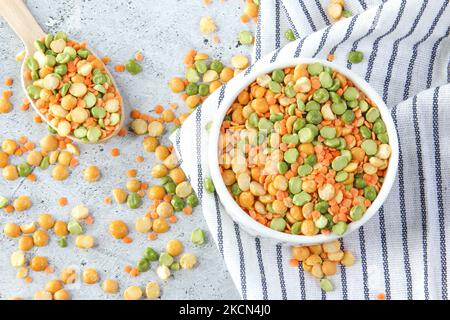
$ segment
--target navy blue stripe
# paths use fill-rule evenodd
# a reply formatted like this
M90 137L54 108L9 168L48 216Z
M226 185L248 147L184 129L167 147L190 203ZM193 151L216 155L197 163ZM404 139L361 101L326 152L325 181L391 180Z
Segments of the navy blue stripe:
M280 48L281 46L281 29L280 16L281 12L280 7L280 0L276 0L275 3L275 44L276 48L273 49Z
M431 56L430 63L428 67L427 85L427 89L431 88L431 83L433 80L434 60L436 60L437 50L442 41L443 40L448 37L448 36L450 32L450 27L447 27L447 32L434 43L433 48L431 51ZM447 77L449 77L450 77L450 69L449 71L447 67ZM447 78L447 82L450 82L450 80Z
M317 29L309 12L304 2L304 0L299 0L299 4L301 5L302 10L305 15L310 26L313 32L316 32L317 30Z
M256 50L255 55L255 59L256 61L260 59L261 57L261 13L262 9L261 7L258 13L258 19L256 31L256 37L255 46Z
M440 250L441 258L441 274L442 300L448 300L447 285L447 266L446 245L445 224L445 220L443 198L442 181L441 164L440 141L439 118L439 107L438 103L439 95L439 86L434 90L433 99L433 113L432 111L433 119L433 133L435 157L436 186L437 196L437 201L439 221Z
M352 33L354 28L354 26L357 20L359 15L354 15L356 16L353 16L348 27L345 35L343 39L336 45L330 50L330 54L334 54L337 48L343 43L348 40L348 39Z
M366 34L361 37L355 41L352 45L352 49L350 50L352 51L356 50L360 41L369 36L375 29L377 25L380 18L384 3L382 3L378 8L371 26ZM351 69L351 62L347 61L347 68Z
M326 24L326 25L330 25L330 22L319 0L315 0L316 5L322 17Z
M218 198L217 193L214 193L214 198L216 211L217 229L217 238L219 250L223 258L224 255L223 242L223 233L221 216L219 199Z
M369 301L369 293L368 280L367 261L367 257L365 239L365 235L364 228L365 227L361 226L358 231L359 231L360 251L361 264L363 279L363 284L364 298Z
M385 284L385 291L386 299L389 300L391 299L390 276L388 257L388 254L386 236L385 220L384 211L384 206L381 206L379 210L379 219L380 231L382 251L383 268L384 272Z
M364 0L358 0L363 9L366 10L367 9L367 5Z
M283 263L282 248L281 244L277 244L276 247L277 261L279 277L281 290L283 300L287 300L286 284L285 282L283 268Z
M343 300L347 300L348 299L348 295L347 280L346 270L345 266L341 264L340 266L341 274L341 280L342 294L342 298ZM342 252L343 250L344 252L344 244L342 239L339 239Z
M406 0L402 0L402 2L399 9L398 15L397 15L393 25L392 26L387 32L375 39L371 53L368 62L368 69L365 78L365 80L369 82L373 69L375 59L376 59L378 51L380 41L385 37L394 31L397 27L404 12L406 4Z
M239 255L240 271L241 292L242 294L243 299L246 300L247 298L247 293L246 274L245 259L243 251L242 241L240 233L240 229L238 225L234 221L234 226Z
M387 68L387 75L384 82L383 93L383 99L387 104L389 86L392 75L393 70L393 66L398 53L398 50L400 42L408 37L413 33L417 26L428 4L428 0L424 0L418 14L415 18L412 26L410 30L403 36L394 41L393 50Z
M203 190L203 177L201 161L201 120L202 116L201 109L203 108L198 108L197 107L195 116L196 118L196 145L197 167L197 183L198 181L197 195L199 199L200 204L202 204Z
M181 150L181 128L179 128L176 133L176 145L178 152L179 160L179 164L180 166L183 162Z
M306 37L305 37L300 40L294 55L295 58L298 58L299 57L305 41Z
M288 21L288 23L294 34L296 39L300 38L300 35L294 23L293 22L291 17L289 13L283 3L281 3L281 6L285 14Z
M408 232L407 228L406 207L405 198L404 175L404 168L402 148L401 135L398 135L399 145L398 177L399 189L399 194L401 226L402 230L401 233L403 252L404 265L406 281L407 297L409 300L413 300L412 289L412 280L408 244ZM394 107L391 112L394 123L396 127L398 127L397 114L397 109L398 108Z
M283 48L278 48L274 53L270 61L272 63L274 63L276 60L279 54L282 49Z
M425 195L425 183L423 167L423 157L421 143L421 139L418 119L417 110L417 96L415 96L412 101L413 115L413 122L415 134L416 146L417 161L419 184L420 195L421 211L422 233L422 248L423 252L424 274L424 295L426 300L430 299L429 298L428 277L428 245L427 234L428 230L427 225L427 211Z
M321 289L321 299L323 300L327 300L327 296L325 291Z
M265 300L269 299L268 298L268 294L267 285L264 267L262 256L260 240L257 236L255 239L256 252L258 261L259 268L260 270L261 282L263 298Z
M318 48L314 54L313 57L316 57L318 53L322 50L325 44L331 28L331 25L324 30L324 31Z
M446 8L448 4L448 0L444 0L444 2L439 11L427 33L420 41L414 44L413 49L413 54L407 69L407 76L403 95L405 101L409 95L409 92L412 79L412 74L414 66L418 53L418 47L431 36L437 24ZM434 57L432 55L431 59L434 61Z
M302 265L302 264L300 261L298 269L300 286L300 290L301 298L302 300L306 300L306 295L305 280L304 271Z

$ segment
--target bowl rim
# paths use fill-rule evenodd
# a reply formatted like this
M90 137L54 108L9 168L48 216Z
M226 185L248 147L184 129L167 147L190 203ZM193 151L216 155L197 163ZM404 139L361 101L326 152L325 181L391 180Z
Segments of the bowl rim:
M398 167L399 152L397 131L390 112L383 100L375 90L363 79L352 71L338 64L320 59L298 57L255 66L256 70L251 72L243 78L235 78L232 95L229 91L217 111L209 132L208 160L211 177L220 200L225 206L225 210L236 222L247 230L251 230L251 234L265 238L271 238L279 242L305 245L322 243L342 238L352 233L372 218L385 201L394 183ZM276 69L295 66L299 64L309 64L318 62L339 72L348 78L375 103L380 111L381 116L386 125L390 145L392 151L384 182L376 198L360 220L350 223L346 232L341 236L331 233L327 235L320 234L311 236L289 234L277 231L259 223L248 215L237 203L226 188L219 170L218 143L220 128L226 113L240 92L254 81L258 75L268 73Z

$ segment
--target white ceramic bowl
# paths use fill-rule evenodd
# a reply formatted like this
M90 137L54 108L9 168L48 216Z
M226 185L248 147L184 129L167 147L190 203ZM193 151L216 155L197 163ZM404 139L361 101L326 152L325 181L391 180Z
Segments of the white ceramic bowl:
M319 234L314 236L294 235L276 231L259 223L250 217L235 201L227 189L224 183L219 169L218 148L218 141L220 132L220 128L227 111L235 100L239 93L255 80L256 76L251 77L244 77L245 80L232 87L233 95L227 90L228 94L223 100L211 127L209 139L208 158L211 177L219 197L227 212L232 218L251 235L266 238L270 238L277 242L302 245L308 245L322 243L334 240L343 237L333 234L325 235ZM350 223L346 232L343 236L345 236L356 230L367 222L379 209L387 197L392 187L396 175L398 164L398 143L397 132L390 113L382 99L368 83L350 70L337 64L319 59L299 58L287 60L265 65L258 69L258 75L271 72L275 69L290 67L299 64L309 64L317 62L330 67L344 75L350 80L372 100L378 106L382 118L386 125L390 144L392 151L384 182L376 198L360 220Z

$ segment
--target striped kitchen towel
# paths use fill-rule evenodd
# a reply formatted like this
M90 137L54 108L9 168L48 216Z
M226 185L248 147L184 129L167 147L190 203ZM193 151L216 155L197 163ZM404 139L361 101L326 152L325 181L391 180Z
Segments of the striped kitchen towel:
M227 215L216 194L208 194L203 191L203 178L208 175L207 155L208 135L204 126L214 118L216 109L226 94L233 94L231 82L221 87L196 109L179 130L171 137L184 169L199 197L202 210L214 240L243 299L374 299L378 293L384 293L387 299L448 299L448 249L450 232L450 149L447 144L450 139L450 79L450 47L449 32L450 10L448 0L393 0L387 1L345 0L346 6L354 15L333 24L324 12L329 0L260 0L260 13L254 50L254 64L231 81L241 81L245 77L255 78L260 68L280 59L303 56L325 59L330 52L334 54L335 62L346 66L367 80L382 97L390 109L398 129L400 148L399 170L395 184L385 204L366 225L343 239L343 246L354 253L357 259L355 265L349 268L340 268L338 274L331 279L335 286L335 291L326 293L319 288L318 281L301 269L289 266L290 247L250 236ZM351 50L364 51L364 61L354 65L347 62L346 55ZM285 45L283 33L291 27L298 39Z

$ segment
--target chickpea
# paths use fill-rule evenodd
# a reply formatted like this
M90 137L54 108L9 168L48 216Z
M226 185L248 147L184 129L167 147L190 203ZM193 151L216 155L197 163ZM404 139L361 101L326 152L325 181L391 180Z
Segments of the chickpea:
M177 185L186 180L186 178L185 174L182 169L178 167L171 170L170 169L169 175L170 177L173 181Z
M125 202L127 198L127 194L123 189L119 188L116 188L112 190L112 193L115 200L118 204L121 204Z
M60 164L58 164L53 168L52 173L52 177L56 180L61 181L67 179L69 175L69 171L68 171L67 167Z
M72 268L67 268L63 269L60 275L60 277L64 284L71 284L75 282L77 277L76 271Z
M15 238L21 235L21 230L19 226L13 223L6 223L4 227L4 234L8 237Z
M31 165L36 167L40 165L42 161L43 157L41 153L37 151L32 151L28 154L27 159L27 163Z
M8 154L2 151L0 151L0 168L3 168L7 166L9 161L9 157Z
M4 167L2 171L2 176L3 176L5 180L12 181L16 180L18 177L18 172L16 166L12 165L8 165Z
M166 248L166 252L172 256L173 257L175 257L182 253L183 249L183 247L182 243L178 240L171 240L167 243Z
M344 251L344 253L343 257L340 262L342 264L347 267L349 267L353 265L355 261L355 258L353 254L349 251Z
M177 167L179 164L177 157L175 154L176 153L171 153L168 157L164 159L163 164L170 170L171 170Z
M20 196L14 200L13 205L14 209L19 212L24 211L30 208L32 204L30 198L27 196Z
M283 201L281 200L274 200L272 204L273 211L278 214L282 214L286 213L287 209L287 208Z
M322 245L313 245L308 247L312 254L314 254L319 255L323 253L323 250Z
M152 177L157 178L161 178L167 175L168 169L162 164L157 164L152 168L151 173Z
M161 294L159 285L155 282L149 282L146 287L146 294L147 298L151 299L155 299L159 298Z
M20 226L21 231L26 234L30 234L34 232L36 230L36 226L34 222L31 222L31 223L24 225Z
M38 221L37 221L41 228L45 229L47 230L52 228L55 224L55 219L49 214L42 214L38 216Z
M130 179L132 180L128 180L126 184L126 188L129 189L127 190L134 193L139 191L142 183L135 179Z
M166 109L162 112L161 116L162 120L166 122L171 122L175 119L175 115L172 109Z
M49 280L45 286L45 290L53 294L55 294L55 293L63 288L63 285L62 281L58 280Z
M106 279L102 284L102 288L105 293L114 294L115 294L118 292L119 286L118 282L116 280L110 279Z
M58 158L58 163L64 166L69 166L70 162L72 159L72 154L70 152L66 151L63 151L59 153Z
M148 122L142 119L134 119L131 124L131 128L134 133L138 135L142 135L148 132Z
M192 109L196 107L200 104L200 97L196 95L191 95L193 96L188 96L185 101L186 105L190 108ZM212 83L210 86L210 93L211 91L211 87Z
M196 265L197 261L197 257L194 255L190 253L186 253L182 255L180 259L180 264L183 269L191 269Z
M167 202L162 202L157 206L156 211L160 218L167 218L173 214L174 210L171 204Z
M150 231L152 226L152 221L149 219L151 218L143 217L141 218L136 219L135 224L135 229L140 233L145 233Z
M40 271L44 271L48 266L48 262L46 257L40 256L34 256L31 261L30 265L32 270L35 271L39 272Z
M150 152L155 152L156 149L159 144L158 138L149 136L143 140L143 146L145 151Z
M50 152L57 150L59 145L58 141L56 137L52 135L48 135L40 140L40 145L43 151Z
M246 2L244 9L244 13L249 17L254 18L258 16L258 6L253 2Z
M301 230L302 234L309 236L315 235L317 233L317 229L315 226L314 222L311 220L304 220L301 225Z
M126 224L121 220L116 220L112 222L111 222L109 226L109 231L112 236L117 239L121 239L128 235L128 228Z
M230 67L225 67L221 72L220 74L220 78L222 82L228 82L230 80L234 77L234 73L233 69L229 68Z
M325 276L332 276L336 274L336 267L337 263L335 262L326 260L322 264L322 271Z
M209 87L210 93L212 93L222 86L222 83L220 81L216 80L211 82Z
M84 170L83 177L85 181L90 182L94 182L99 180L101 174L99 168L96 166L90 165L92 166L89 166Z
M84 249L88 249L93 247L95 243L94 237L90 235L78 235L75 240L75 245L79 248Z
M314 154L315 153L313 144L311 143L302 143L304 144L300 144L299 151L307 154L308 155Z
M162 200L163 198L166 194L164 187L156 185L153 185L148 191L148 197L152 200Z
M160 145L155 149L155 155L157 159L162 161L166 159L170 154L170 153L169 149L166 146Z
M54 224L53 229L54 233L59 236L62 237L62 236L66 236L68 233L67 227L67 223L63 221L56 221Z
M38 230L33 233L33 242L35 246L41 247L46 246L48 243L49 238L47 232L43 230Z
M26 235L24 236L23 236L19 239L18 246L21 251L28 251L32 249L34 245L32 236Z
M70 295L67 290L63 289L61 289L56 292L55 292L53 297L55 301L56 300L68 300L70 299Z
M131 286L124 290L124 299L127 300L140 300L143 295L142 289L136 286Z
M2 151L11 156L12 155L14 154L18 147L16 141L9 139L7 139L3 141L1 146L2 150Z
M37 291L34 295L34 300L52 300L52 294L50 292L43 290L39 291Z
M98 282L99 280L99 276L97 270L93 268L86 268L83 272L82 276L84 284L94 284Z
M160 218L153 220L153 231L157 233L164 233L168 231L169 227L169 226L166 220Z
M246 208L250 208L253 206L254 202L254 196L248 191L243 191L239 196L239 202L242 207Z
M184 91L185 87L184 81L181 78L175 77L170 80L169 85L170 89L175 93L179 93L183 91Z
M224 182L226 186L230 186L234 184L236 181L236 177L235 173L231 170L224 170L222 174L222 177Z

